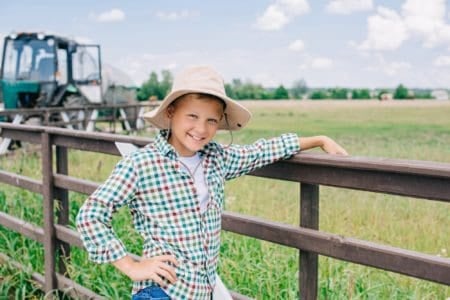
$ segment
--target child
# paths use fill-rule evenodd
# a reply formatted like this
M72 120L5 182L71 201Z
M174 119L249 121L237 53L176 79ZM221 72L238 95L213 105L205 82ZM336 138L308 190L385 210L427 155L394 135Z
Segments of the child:
M285 134L269 140L262 139L251 145L242 146L234 145L224 146L212 141L218 129L234 131L243 128L251 117L250 111L226 96L222 77L210 67L196 66L187 69L176 76L171 91L158 108L146 114L145 119L161 130L154 142L122 159L116 166L109 178L86 200L77 217L77 226L91 260L98 263L111 263L134 281L133 288L133 299L211 299L215 284L220 241L221 217L224 203L224 181L246 174L253 170L281 159L285 159L302 150L318 147L329 153L346 155L346 151L331 139L324 136L298 138L295 134ZM139 262L132 259L127 253L123 244L115 235L111 227L112 214L120 207L126 205L130 208L135 228L144 237L143 259Z

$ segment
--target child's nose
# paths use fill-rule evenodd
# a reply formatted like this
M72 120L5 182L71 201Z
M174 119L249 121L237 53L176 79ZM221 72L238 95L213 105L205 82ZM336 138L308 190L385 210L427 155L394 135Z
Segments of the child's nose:
M196 130L197 128L198 133L203 134L207 132L207 124L204 122L198 122L197 126Z

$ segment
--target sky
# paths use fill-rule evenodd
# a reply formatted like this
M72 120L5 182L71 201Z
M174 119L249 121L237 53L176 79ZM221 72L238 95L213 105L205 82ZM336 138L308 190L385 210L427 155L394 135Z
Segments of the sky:
M410 88L450 88L450 0L394 0L388 1L362 0L252 0L202 1L198 0L170 1L107 1L101 0L53 1L49 0L31 1L0 1L0 37L3 45L3 37L13 32L38 31L66 36L82 42L101 44L103 61L127 73L138 86L148 79L151 71L169 70L175 74L188 65L211 65L219 71L228 83L234 78L262 84L266 87L275 87L281 84L290 88L296 80L304 79L309 87L392 88L401 83Z

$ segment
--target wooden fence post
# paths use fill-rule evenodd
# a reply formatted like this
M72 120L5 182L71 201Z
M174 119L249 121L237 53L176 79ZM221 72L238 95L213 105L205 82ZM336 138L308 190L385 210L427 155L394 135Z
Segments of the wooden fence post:
M42 186L43 202L44 232L44 253L45 263L44 267L45 275L45 292L48 298L51 294L56 288L55 259L55 244L54 211L53 171L52 169L53 157L53 153L50 135L46 132L41 133L42 153L42 169L43 177Z
M69 202L68 191L65 189L59 189L58 192L59 208L57 212L58 220L57 219L58 224L63 225L69 225ZM61 174L68 175L68 152L66 147L56 146L56 173ZM68 276L67 272L66 263L64 263L70 259L70 244L63 242L58 242L58 250L59 254L58 269L61 274Z
M317 299L318 281L318 255L312 252L300 250L299 269L299 298L302 300L310 300ZM301 183L300 208L300 226L302 227L314 229L318 230L319 226L319 186L311 184Z

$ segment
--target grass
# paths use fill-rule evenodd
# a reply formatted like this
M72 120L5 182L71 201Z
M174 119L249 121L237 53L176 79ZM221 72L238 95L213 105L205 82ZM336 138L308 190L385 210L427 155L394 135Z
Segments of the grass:
M356 104L328 105L324 102L306 106L300 103L289 107L252 107L253 119L248 128L234 135L234 142L247 143L261 137L269 137L285 132L296 132L304 136L323 134L331 136L346 148L352 155L450 162L450 104L424 106L407 103L403 105L366 105ZM320 229L325 231L440 256L447 257L450 250L450 207L447 203L327 187L320 187ZM298 291L298 251L289 248L225 232L222 236L221 257L219 272L228 287L243 294L260 299L296 299ZM445 299L450 296L450 287L325 257L319 257L319 299ZM299 184L246 176L226 183L226 209L237 212L291 224L299 224ZM111 299L129 298L131 282L109 265L96 265L88 261L86 253L73 247L69 274L77 282ZM0 185L0 210L42 226L42 196L8 186ZM0 226L0 251L36 271L43 273L43 248L38 244ZM100 182L107 177L118 157L70 150L70 175ZM40 299L44 297L26 273L16 271L5 262L0 267L0 294L13 299ZM14 159L0 158L0 169L18 173L35 178L41 178L40 155L18 150ZM130 251L138 253L143 240L131 229L130 215L126 209L121 209L114 218L113 226ZM76 214L86 196L71 192L70 222L73 228ZM227 144L230 138L227 133L220 133L217 138Z

